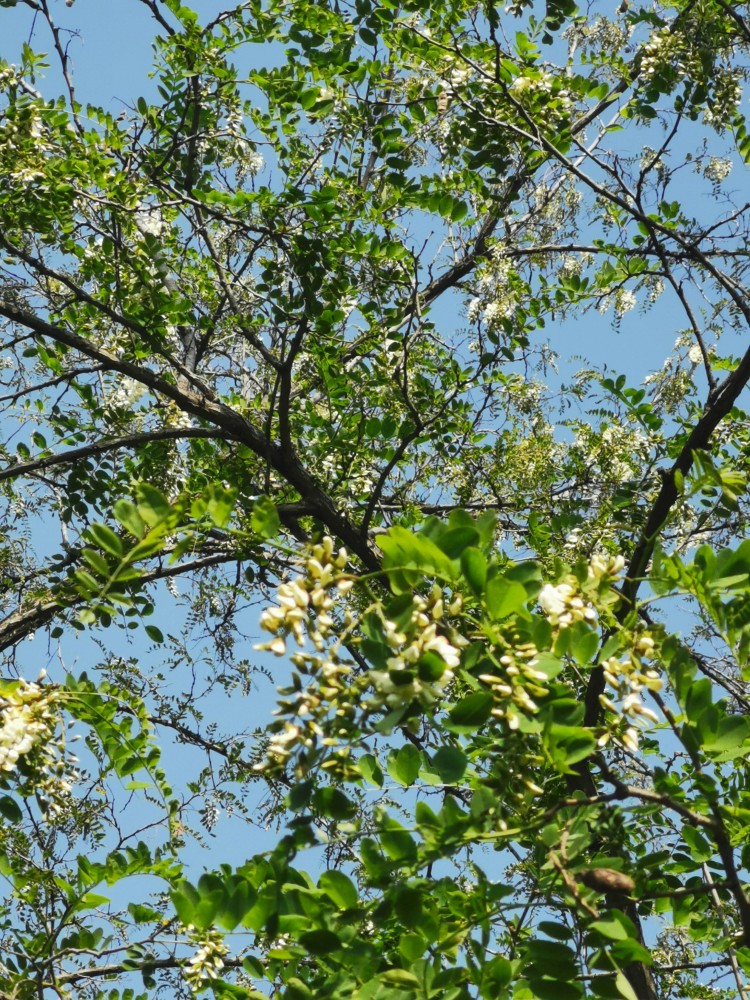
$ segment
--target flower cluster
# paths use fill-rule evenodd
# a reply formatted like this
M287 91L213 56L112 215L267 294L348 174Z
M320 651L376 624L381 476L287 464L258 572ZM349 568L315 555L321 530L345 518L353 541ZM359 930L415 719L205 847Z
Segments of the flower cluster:
M563 279L579 276L581 275L585 267L590 261L590 256L585 254L565 254L559 263L558 268L558 278Z
M113 409L131 410L143 397L147 391L146 387L140 382L127 376L118 376L111 392L107 393L107 406Z
M598 432L588 424L580 424L573 445L573 452L579 452L582 460L588 468L597 470L597 482L602 486L620 483L632 479L638 474L638 470L650 457L651 445L648 439L638 428L622 423L612 423Z
M619 709L607 693L600 695L600 702L603 708L626 719L629 723L619 738L626 748L634 752L638 749L639 734L636 725L640 723L659 722L657 714L643 704L642 698L645 691L658 691L662 685L661 677L654 669L643 666L642 657L652 657L655 645L654 640L646 631L634 638L632 647L623 659L611 655L601 663L605 680L620 701ZM607 732L599 740L599 745L604 745L611 735Z
M457 598L446 609L440 588L435 586L427 598L416 594L393 622L377 602L364 615L370 621L365 631L378 634L377 646L383 651L375 669L354 674L354 662L341 655L347 645L359 642L354 628L363 623L344 608L341 626L336 630L330 613L334 605L354 584L354 578L342 572L348 559L345 549L335 551L332 539L328 538L311 548L302 561L306 574L278 587L278 604L262 612L261 625L275 637L258 647L281 655L286 652L288 638L292 637L299 649L290 656L296 669L289 686L279 691L282 696L276 714L281 716L266 747L264 759L255 766L261 772L284 765L295 755L295 768L303 774L322 751L327 759L319 765L324 769L335 768L342 774L349 765L347 739L358 715L386 711L416 702L428 708L435 703L452 679L465 641L444 624L445 615L457 613L461 602ZM307 638L312 640L314 652L303 650Z
M568 41L570 57L579 49L585 53L590 52L593 58L601 58L603 54L621 51L628 41L632 32L632 26L624 21L611 20L602 16L576 20L564 30L563 37Z
M715 185L719 185L728 177L732 170L733 165L731 160L714 156L711 156L703 166L702 171L705 178Z
M353 511L362 497L369 496L375 482L365 463L355 468L351 468L345 458L331 454L327 438L320 439L319 446L324 453L316 467L317 474L329 484L329 489L337 492L336 500L344 511ZM323 401L316 401L314 405L315 412L325 420L334 420L335 416ZM392 366L395 355L391 354L388 358L388 366ZM343 302L342 309L348 308L348 302Z
M333 746L338 742L335 736L328 735L330 713L341 719L353 715L355 695L350 688L349 677L353 666L340 658L341 637L333 635L334 621L330 614L335 604L335 595L342 596L355 585L352 577L342 573L348 562L348 554L343 546L336 552L332 538L325 536L320 544L313 545L300 561L305 574L280 585L277 592L278 604L266 609L260 617L260 626L274 636L270 641L255 647L281 656L287 652L287 639L291 636L301 650L309 636L316 651L312 653L299 651L292 653L291 660L299 672L292 675L292 686L280 692L288 697L280 702L278 713L287 717L278 724L266 748L266 758L255 766L260 771L282 764L300 747L312 751L318 744ZM346 611L344 617L345 628L352 623ZM307 685L303 686L302 675L311 678ZM327 648L331 637L334 641L332 648Z
M691 50L685 37L668 26L655 31L644 45L642 50L643 54L640 66L640 79L646 83L665 72L677 75L681 78L700 75L702 67L697 53Z
M553 627L560 629L569 628L575 621L585 621L594 622L596 618L596 610L581 598L577 582L572 576L566 581L556 585L548 584L544 585L538 597L538 601L548 620Z
M623 555L613 556L607 553L596 553L590 558L586 578L582 585L572 573L557 585L545 584L538 597L538 602L553 628L560 630L571 627L576 621L585 621L593 623L597 620L597 611L593 604L604 605L611 603L611 590L626 564ZM586 595L592 600L583 600Z
M447 73L438 81L439 84L447 94L455 94L465 85L475 72L473 67L469 64L450 58L446 66Z
M63 797L68 794L77 775L72 766L78 760L73 756L64 757L65 744L62 736L56 736L60 719L58 705L59 693L56 688L20 680L4 686L0 695L0 775L17 775L19 765L23 764L23 781L41 797L52 811L59 811Z
M530 204L531 214L529 221L539 241L563 240L567 238L574 238L579 231L577 216L582 202L582 193L567 179L557 179L551 183L543 180L535 186ZM538 266L535 260L534 267Z
M532 642L521 643L515 642L497 659L495 673L484 673L479 676L479 680L490 687L497 702L491 713L496 718L503 718L511 730L519 728L518 710L524 713L533 714L539 710L533 697L542 697L549 692L543 684L550 679L547 674L538 669L538 661L539 651Z
M371 670L367 676L375 693L366 703L368 707L378 710L384 707L390 709L416 701L427 708L433 705L451 680L460 661L460 648L467 643L462 636L452 635L450 640L438 631L438 623L444 614L444 604L439 588L435 588L429 599L414 595L409 623L400 628L390 620L383 620L383 638L393 653L386 661L386 670ZM428 671L420 671L420 662L430 653L437 654L442 664L435 664L434 658Z
M20 74L14 64L8 64L3 61L0 64L0 87L5 88L13 86L17 86L20 80Z
M46 742L51 738L57 723L57 713L54 707L55 695L54 690L44 689L37 684L21 680L15 688L7 690L0 698L0 710L2 722L0 729L0 771L9 773L14 771L20 758L30 753L35 747Z
M511 96L520 103L526 105L532 102L538 102L544 107L544 112L548 119L564 119L568 114L572 106L572 100L569 92L562 84L561 80L548 70L530 70L527 74L516 77L508 89Z
M700 346L697 344L693 344L688 351L688 360L694 365L703 364L703 353Z
M471 323L481 319L491 332L503 327L503 321L512 320L519 302L518 289L518 277L511 259L505 255L503 244L497 244L493 249L490 260L481 271L477 287L477 294L468 305L467 316Z
M601 297L597 305L597 310L602 314L606 313L612 305L613 306L616 321L621 320L624 315L636 307L637 303L637 299L635 293L630 289L621 287L611 294L606 294Z
M611 582L617 579L625 566L625 559L623 555L612 556L606 553L596 553L592 557L589 563L588 574L588 578L597 582L605 579Z
M141 234L151 236L158 238L164 235L167 225L159 205L149 205L145 203L141 203L136 209L134 216L134 220L136 227Z
M224 967L224 958L228 953L229 949L224 942L222 935L214 929L199 931L191 924L185 928L189 941L197 947L196 952L183 967L183 976L193 992L197 993L206 985L206 981L218 979Z
M36 182L44 179L47 153L51 147L45 136L41 104L33 103L22 107L18 105L6 111L0 132L0 146L3 156L2 166L7 184L26 188L34 183L40 191L44 186Z
M717 131L722 131L730 125L736 113L742 98L741 71L734 67L722 66L715 69L712 85L712 91L703 114L703 120Z
M690 337L680 335L675 344L675 351L665 361L661 369L646 376L643 380L644 385L653 386L653 401L670 414L675 412L683 402L685 398L695 390L690 371L686 370L683 364L683 357L681 353L674 353L682 350L689 341Z
M257 649L270 651L279 656L286 654L286 639L291 634L299 647L304 647L306 632L310 637L314 646L319 652L324 649L327 636L334 623L328 612L334 607L334 600L329 591L332 585L341 593L347 592L353 584L351 577L342 576L341 571L347 566L348 556L345 547L334 553L334 541L327 535L320 544L313 545L309 553L303 560L304 575L280 585L277 592L278 605L264 610L260 618L260 627L274 635L270 642L257 645Z

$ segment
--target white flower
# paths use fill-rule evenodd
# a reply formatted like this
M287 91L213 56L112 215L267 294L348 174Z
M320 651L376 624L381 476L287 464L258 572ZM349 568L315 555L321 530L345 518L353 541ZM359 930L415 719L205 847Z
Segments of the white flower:
M263 157L255 151L249 153L245 162L245 169L250 176L254 176L258 174L264 165Z
M560 616L565 612L566 606L566 601L574 592L571 586L563 583L557 586L549 584L545 584L538 597L538 601L544 612L549 616Z
M617 318L621 317L627 312L633 309L637 304L637 300L635 294L629 289L621 288L615 293L614 302L614 311Z
M555 586L548 584L544 585L537 600L546 614L550 624L561 629L570 627L574 622L583 620L591 622L595 620L596 613L593 607L585 602L577 595L576 590L571 584L564 582Z
M139 231L144 235L151 235L155 237L161 236L165 228L165 223L160 209L156 206L140 205L136 210L134 218L135 224Z
M514 94L519 94L532 89L536 89L536 83L530 77L524 76L518 76L510 86L509 91Z
M714 184L719 184L727 178L731 172L733 165L731 160L712 156L703 167L703 175Z
M114 409L129 409L137 403L147 391L146 387L140 382L126 376L120 376L113 391L108 395L107 400L108 405Z
M625 558L620 554L613 557L604 553L596 553L591 557L588 573L590 579L597 580L606 576L615 579L625 567Z
M186 928L190 940L197 945L198 949L185 966L183 970L184 978L194 992L198 993L203 989L206 980L217 979L224 967L224 958L229 951L220 933L213 929L199 932L191 925Z

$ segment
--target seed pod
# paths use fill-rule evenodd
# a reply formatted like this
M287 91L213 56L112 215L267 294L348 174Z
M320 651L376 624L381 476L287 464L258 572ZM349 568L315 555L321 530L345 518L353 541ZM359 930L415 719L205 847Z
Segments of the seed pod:
M618 871L606 868L594 868L575 873L576 879L589 888L602 893L617 892L629 894L633 892L635 884L632 878Z

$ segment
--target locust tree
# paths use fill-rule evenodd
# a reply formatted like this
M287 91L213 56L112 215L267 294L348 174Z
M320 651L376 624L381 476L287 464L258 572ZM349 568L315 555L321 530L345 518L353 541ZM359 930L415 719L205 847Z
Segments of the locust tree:
M495 6L463 0L251 0L236 4L128 0L153 35L153 67L118 114L103 79L93 94L75 77L77 31L108 12L46 0L2 0L0 18L34 27L26 46L0 52L0 282L3 517L0 713L0 991L5 998L306 997L369 1000L747 997L750 968L750 770L748 469L748 205L744 199L749 21L746 4L729 0ZM280 685L275 715L257 694ZM630 356L618 367L606 355L627 342Z

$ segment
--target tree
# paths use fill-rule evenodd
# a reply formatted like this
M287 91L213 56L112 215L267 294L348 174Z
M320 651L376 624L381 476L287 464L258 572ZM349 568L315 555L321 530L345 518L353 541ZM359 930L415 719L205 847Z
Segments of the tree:
M66 92L49 94L44 57L29 47L0 66L0 314L3 318L3 669L0 693L0 864L4 882L0 991L4 997L326 997L341 1000L747 997L750 966L750 772L748 471L748 207L734 186L750 151L744 112L750 33L745 4L726 0L591 5L514 3L248 1L204 18L177 0L131 0L154 23L155 85L120 117L77 98L67 33L76 15L45 0L21 0L45 28ZM630 339L628 368L568 362L570 330ZM247 825L275 824L275 845L259 852L223 835L222 811ZM251 688L270 669L282 689L275 719L252 717ZM665 329L670 357L656 372L639 368L639 354ZM194 841L211 844L211 870L196 870Z

